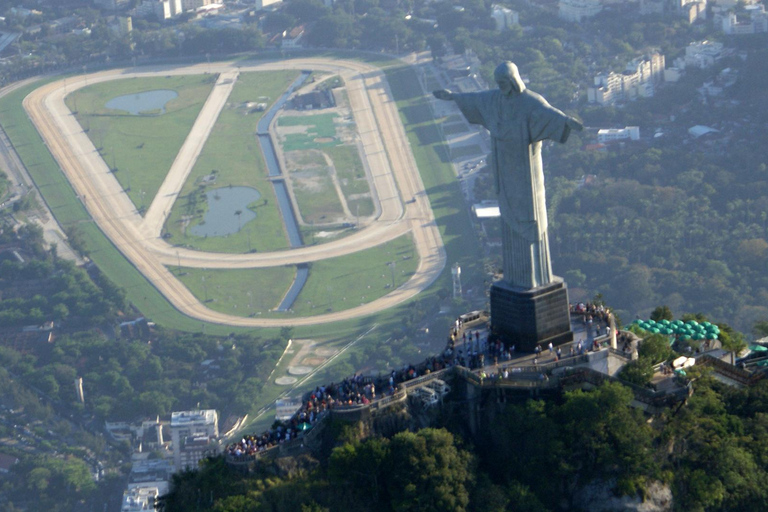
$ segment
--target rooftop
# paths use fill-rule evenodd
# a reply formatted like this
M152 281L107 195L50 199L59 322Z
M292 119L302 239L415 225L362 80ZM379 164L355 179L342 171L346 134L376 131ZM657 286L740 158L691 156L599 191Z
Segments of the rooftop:
M196 411L185 411L173 412L171 416L171 428L199 424L211 424L217 422L217 415L215 410L198 410Z

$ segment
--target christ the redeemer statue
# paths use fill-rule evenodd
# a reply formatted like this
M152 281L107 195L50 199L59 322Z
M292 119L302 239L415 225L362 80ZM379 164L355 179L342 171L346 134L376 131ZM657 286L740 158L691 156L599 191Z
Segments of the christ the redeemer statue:
M541 155L541 140L553 140L564 143L572 130L582 131L583 124L553 107L540 95L527 89L520 77L517 67L511 62L504 62L495 69L494 77L499 89L474 93L453 93L446 89L432 92L437 99L454 101L470 123L482 125L489 130L492 140L492 152L490 160L494 175L502 223L503 263L504 281L516 288L531 289L547 285L553 281L548 242L544 179Z

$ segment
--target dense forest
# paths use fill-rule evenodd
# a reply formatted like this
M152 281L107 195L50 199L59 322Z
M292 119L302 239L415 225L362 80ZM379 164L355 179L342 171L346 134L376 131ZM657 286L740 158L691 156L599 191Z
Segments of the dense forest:
M478 436L471 436L445 407L437 428L398 433L391 438L361 438L359 426L338 424L329 426L335 437L328 442L335 447L312 464L304 460L292 474L278 474L266 464L249 476L227 466L222 458L209 459L199 470L175 475L173 491L164 501L166 512L194 510L224 512L353 510L358 511L508 511L589 510L588 495L606 487L610 496L658 499L659 489L670 489L674 511L728 510L764 510L768 505L768 455L764 447L768 441L768 382L762 381L748 390L722 386L704 372L695 374L694 392L685 405L650 419L629 405L633 398L632 391L618 383L606 384L590 392L578 391L566 392L558 399L502 405L492 424L480 425Z
M0 230L0 443L4 454L20 460L0 483L0 509L65 511L103 503L120 495L125 485L119 472L131 469L120 465L133 448L126 443L107 443L103 435L104 421L136 421L146 417L167 416L172 411L215 407L224 422L230 415L239 416L249 413L264 384L264 376L270 373L284 349L284 343L251 335L212 336L201 334L187 334L150 326L125 301L125 293L94 267L81 268L58 257L55 245L46 250L40 227L32 223L14 229L6 222ZM109 470L97 484L92 477L99 460L109 465ZM75 390L75 378L83 378L84 403L79 402Z
M768 137L768 100L753 93L746 84L764 83L765 69L751 61L721 63L738 68L742 87L729 89L718 103L702 104L696 100L681 104L674 91L634 103L618 113L593 109L583 112L586 123L603 127L623 118L621 125L639 125L646 130L663 134L635 144L610 148L604 152L577 151L575 147L552 148L550 161L550 207L554 221L551 234L554 265L565 275L571 285L602 293L627 322L637 315L646 316L653 306L662 302L677 311L703 312L712 317L725 319L738 329L749 333L755 324L768 318L768 160L758 148ZM692 140L684 130L697 124L717 127L722 133L708 140ZM576 179L593 174L589 185L576 186Z

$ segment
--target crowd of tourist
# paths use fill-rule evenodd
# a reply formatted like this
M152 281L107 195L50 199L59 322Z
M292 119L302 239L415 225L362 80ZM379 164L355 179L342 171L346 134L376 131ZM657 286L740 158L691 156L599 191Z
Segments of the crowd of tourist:
M375 377L368 377L358 373L338 383L332 383L327 386L319 386L304 396L300 409L286 422L276 422L271 429L259 435L254 434L245 436L238 441L227 446L224 453L236 457L254 455L300 437L303 432L311 428L331 409L371 404L377 400L394 394L401 383L447 368L454 364L454 354L450 343L441 355L428 358L419 365L408 365L399 370L393 370L389 373Z
M400 384L455 365L471 369L480 369L480 379L506 379L522 370L506 363L515 357L517 350L514 343L506 343L482 330L466 326L460 316L451 327L446 346L441 355L428 358L420 364L407 366L376 377L372 377L356 374L338 383L318 387L306 394L298 411L286 422L276 422L271 429L259 435L254 434L242 437L240 441L230 444L225 451L228 455L239 457L253 455L302 436L303 432L310 429L330 410L342 407L364 406L394 394ZM598 334L602 322L609 326L610 312L600 305L579 303L571 305L571 314L583 315L587 329L595 321ZM589 348L579 341L569 347L568 356L581 355ZM546 348L554 361L564 356L561 347L555 348L550 344ZM538 365L543 349L538 345L533 362L534 366ZM495 366L490 374L485 373L486 366ZM547 379L546 374L542 373L542 379Z

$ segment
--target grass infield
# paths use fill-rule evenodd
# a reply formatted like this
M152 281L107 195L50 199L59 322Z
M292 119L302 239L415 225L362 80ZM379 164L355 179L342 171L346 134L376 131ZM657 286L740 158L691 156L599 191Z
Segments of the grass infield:
M77 120L88 133L90 139L138 209L141 211L151 203L212 89L216 79L215 75L177 76L118 79L87 86L68 95L66 99L67 106L76 113ZM116 97L163 89L172 90L179 95L167 103L165 114L157 112L135 115L119 110L108 109L104 104Z

